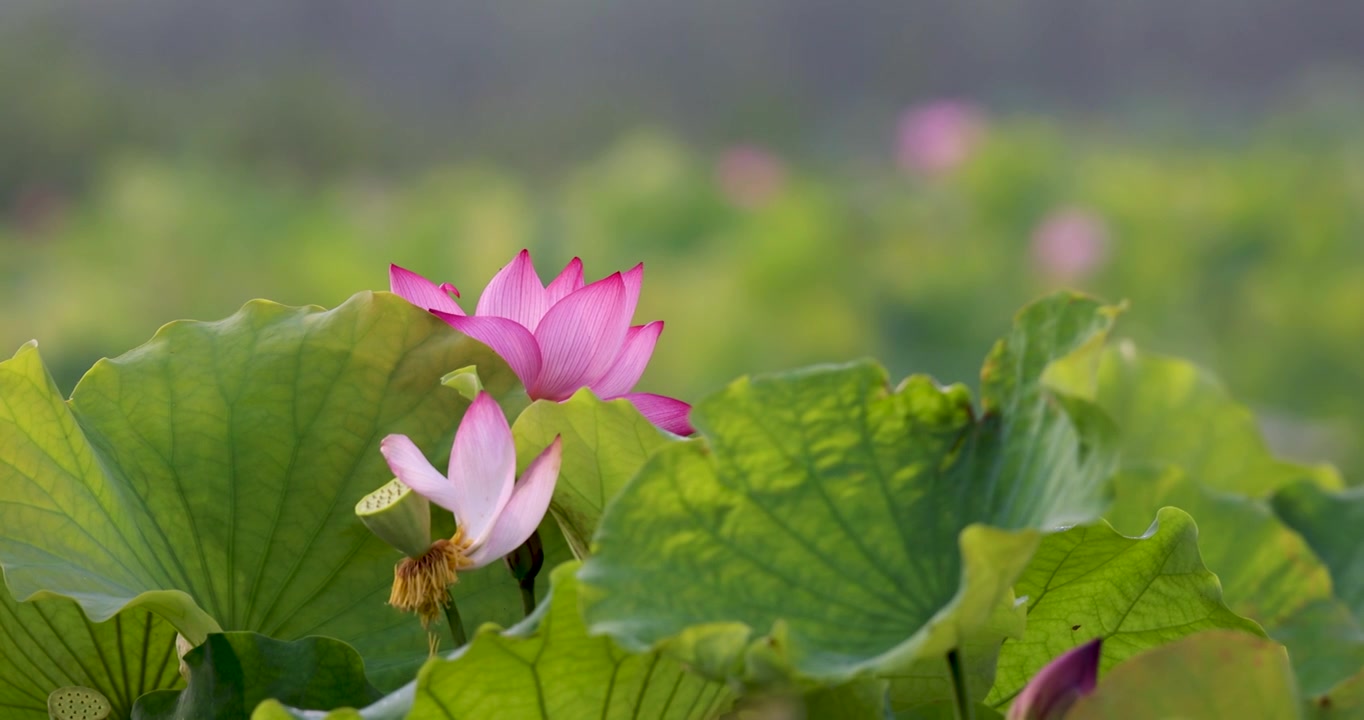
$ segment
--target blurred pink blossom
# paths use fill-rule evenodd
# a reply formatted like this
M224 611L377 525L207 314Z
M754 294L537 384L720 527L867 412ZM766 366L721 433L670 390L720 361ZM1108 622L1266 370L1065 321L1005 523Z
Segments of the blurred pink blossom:
M749 145L738 145L726 150L717 162L715 172L717 182L724 196L736 206L747 208L761 207L779 194L786 181L785 167L780 159L768 151Z
M929 175L939 175L950 172L968 160L984 134L985 122L982 114L978 108L966 102L954 100L939 100L909 108L901 117L897 131L897 152L900 166L907 171Z
M1110 237L1104 220L1096 214L1081 208L1070 207L1056 210L1044 218L1034 231L1032 239L1032 253L1034 261L1043 274L1054 280L1073 281L1085 278L1100 268L1108 258Z

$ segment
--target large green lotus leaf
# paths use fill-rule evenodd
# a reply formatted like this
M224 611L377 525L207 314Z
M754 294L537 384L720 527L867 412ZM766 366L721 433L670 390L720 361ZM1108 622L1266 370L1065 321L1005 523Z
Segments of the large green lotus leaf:
M635 474L652 453L669 442L670 437L651 423L627 400L601 401L587 389L582 389L566 402L536 401L520 414L513 427L519 463L523 470L557 435L563 438L563 458L551 511L578 557L586 557L590 540L605 506Z
M1192 635L1143 653L1115 667L1101 679L1094 692L1080 699L1065 715L1066 720L1150 720L1154 718L1234 718L1238 720L1291 720L1302 717L1296 686L1283 648L1270 640L1235 631L1217 630Z
M1002 708L1010 703L1034 675L1055 657L1098 636L1104 639L1101 668L1107 669L1134 655L1200 631L1219 628L1264 634L1257 624L1231 612L1224 603L1217 577L1207 570L1199 555L1197 526L1188 514L1174 507L1161 510L1149 532L1140 538L1124 537L1103 521L1046 537L1014 590L1027 599L1027 628L1022 638L1006 640L1000 652L996 683L986 703Z
M72 600L51 598L18 604L0 587L0 716L17 720L48 720L47 697L53 691L65 686L79 686L97 690L109 700L114 720L128 719L137 698L148 692L182 686L175 644L176 632L166 621L144 610L128 609L101 623L92 623Z
M1265 501L1216 490L1199 483L1180 466L1120 472L1114 479L1115 499L1106 519L1121 533L1134 536L1144 532L1151 518L1161 507L1172 506L1181 508L1196 518L1200 529L1198 543L1205 565L1219 577L1227 604L1237 613L1254 619L1270 629L1310 603L1332 597L1330 574L1299 536L1278 520Z
M385 606L397 555L353 517L354 502L391 477L376 446L386 432L405 432L430 454L448 453L449 441L467 403L459 394L438 384L446 370L477 364L487 383L509 383L510 374L492 352L389 293L361 293L331 312L254 301L223 322L171 322L145 345L114 360L102 360L81 380L69 401L63 401L31 344L0 365L0 558L16 598L71 596L96 620L108 619L127 606L154 610L195 642L220 629L256 631L286 640L320 633L344 640L359 649L375 682L387 687L411 678L426 652L425 634L414 620ZM471 622L519 618L519 594L504 573L495 568L464 575L456 591Z
M189 686L182 690L161 691L147 695L137 702L134 720L205 720L209 718L245 718L261 701L274 698L297 707L326 709L343 705L362 706L377 700L382 694L366 680L364 662L354 649L342 642L327 637L311 637L289 642L278 641L252 632L231 632L210 635L206 641L186 654L184 660L189 670Z
M759 681L789 672L840 680L866 668L898 671L915 659L942 655L959 643L961 631L986 623L1029 557L1042 529L1095 519L1105 507L1104 482L1114 466L1107 420L1090 405L1050 391L1039 379L1051 361L1078 350L1091 353L1111 324L1112 310L1076 295L1060 294L1034 304L1021 313L1011 334L995 347L982 374L983 412L978 418L964 387L941 388L928 377L912 377L895 391L888 387L885 370L871 363L819 368L736 383L696 405L691 418L705 438L661 448L608 507L581 575L588 625L640 650L665 642L681 657L710 673Z
M1364 486L1336 493L1327 492L1309 483L1304 482L1285 488L1273 497L1273 507L1279 517L1302 536L1330 570L1336 594L1354 613L1357 619L1364 620Z
M1342 485L1339 476L1328 467L1308 467L1278 460L1270 453L1251 411L1233 400L1215 376L1184 360L1139 352L1129 343L1107 349L1100 361L1096 401L1112 418L1121 431L1123 467L1130 468L1181 466L1189 476L1207 487L1259 497L1295 480L1308 479L1331 488Z

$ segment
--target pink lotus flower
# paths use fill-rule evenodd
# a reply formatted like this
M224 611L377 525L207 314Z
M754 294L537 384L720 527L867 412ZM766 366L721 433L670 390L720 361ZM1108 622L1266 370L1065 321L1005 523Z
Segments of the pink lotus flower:
M911 108L901 116L897 130L897 149L899 164L907 171L933 176L949 173L967 161L977 146L984 132L985 124L980 112L975 106L961 101L940 100Z
M1062 282L1072 282L1084 279L1102 267L1107 260L1110 238L1104 219L1092 212L1076 207L1058 209L1046 216L1033 233L1031 249L1035 263L1050 279Z
M457 537L451 541L455 569L478 568L497 560L523 544L541 523L552 499L561 464L562 444L559 437L532 461L519 481L515 481L516 456L512 433L499 405L486 393L480 393L469 407L454 437L447 475L436 470L407 436L396 434L386 436L379 447L396 478L419 494L454 514L457 524Z
M525 249L490 281L479 299L474 316L467 316L452 296L459 292L449 283L438 286L426 278L395 265L390 267L391 291L437 315L459 331L490 346L510 365L532 399L567 400L578 388L587 387L604 400L624 398L632 402L644 416L660 428L685 436L694 432L687 419L689 404L661 395L631 392L647 365L663 327L662 320L630 327L642 284L643 264L585 286L581 261L577 257L547 286L543 285Z
M1014 701L1007 715L1007 720L1061 720L1069 709L1079 698L1092 692L1096 685L1101 652L1102 638L1096 638L1090 642L1072 649L1054 659L1035 675Z

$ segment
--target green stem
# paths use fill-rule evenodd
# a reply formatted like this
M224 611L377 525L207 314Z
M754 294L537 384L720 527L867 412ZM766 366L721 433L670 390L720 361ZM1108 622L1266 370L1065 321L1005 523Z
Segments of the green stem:
M450 632L456 649L467 644L467 636L453 594L448 591L449 597L449 603L445 608L445 613Z
M958 650L954 648L947 655L947 660L952 680L955 704L954 708L956 720L974 720L974 707L967 693L966 680Z
M528 617L535 611L537 603L535 595L534 584L534 578L528 578L529 582L523 581L519 584L524 617Z

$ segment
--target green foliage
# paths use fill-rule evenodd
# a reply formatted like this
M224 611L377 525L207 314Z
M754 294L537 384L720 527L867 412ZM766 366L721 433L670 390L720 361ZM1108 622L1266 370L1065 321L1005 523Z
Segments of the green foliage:
M47 695L60 687L79 686L99 691L110 702L113 719L128 719L137 698L150 691L182 687L175 644L176 632L168 622L144 610L130 608L101 623L92 623L72 600L52 598L18 604L0 587L0 701L5 717L17 720L48 720Z
M384 607L398 555L364 529L353 515L354 502L390 477L376 446L386 432L405 432L426 449L446 449L466 401L438 384L444 371L476 363L487 368L485 383L511 375L490 352L392 295L363 293L331 312L256 302L218 323L172 323L147 344L115 360L102 361L85 376L69 402L61 399L31 344L0 365L0 444L7 460L0 468L0 557L16 599L62 595L74 599L97 621L129 608L148 608L196 643L220 629L257 631L284 640L322 633L350 642L360 650L375 681L389 688L408 678L426 654L427 641L416 621ZM456 589L472 621L515 618L519 602L516 587L495 569L465 574Z
M1102 678L1094 693L1080 699L1065 716L1067 720L1146 720L1150 718L1235 718L1249 720L1289 720L1302 717L1296 689L1285 651L1272 642L1246 634L1224 631L1211 631L1193 635L1144 653L1117 667Z
M133 715L134 720L199 720L246 717L262 701L271 698L300 708L325 709L346 705L363 706L379 698L382 694L366 680L364 662L351 646L330 638L312 637L290 642L282 642L251 632L211 634L203 644L186 653L184 660L189 672L189 686L183 690L160 691L141 697Z
M1329 493L1312 484L1301 483L1281 490L1273 499L1273 507L1286 524L1302 535L1330 570L1336 595L1352 610L1356 618L1364 619L1364 489L1356 488L1342 493Z
M1039 670L1060 654L1097 637L1103 638L1102 668L1108 669L1143 651L1170 643L1188 635L1215 627L1264 634L1258 625L1231 612L1223 602L1217 578L1205 568L1198 552L1198 530L1188 513L1169 507L1160 512L1150 530L1139 539L1120 536L1107 523L1078 527L1045 538L1014 590L1027 601L1027 629L1021 638L1005 640L1000 654L996 682L987 703L1006 706Z
M568 563L554 569L549 606L516 627L505 630L486 624L466 647L446 658L431 659L421 670L415 683L360 711L342 710L328 714L326 720L408 718L412 720L433 720L471 717L526 718L713 718L732 703L732 692L726 685L696 676L675 660L657 653L631 654L604 636L589 636L578 609L577 563ZM296 710L274 703L257 710L257 720L305 716Z
M1044 528L1097 517L1104 504L1103 483L1112 467L1107 423L1082 401L1051 392L1040 381L1048 364L1100 339L1111 321L1112 311L1086 299L1060 293L1022 311L1011 334L993 350L983 373L983 415L977 418L964 387L943 388L918 375L891 392L883 369L867 363L740 381L696 405L691 418L705 438L660 450L611 505L596 536L597 553L582 570L589 625L638 650L665 642L670 651L711 673L762 681L783 667L821 678L842 678L866 668L893 671L918 658L940 656L956 645L963 633L985 624L1027 561Z
M551 510L577 556L584 558L606 503L618 493L652 453L669 442L669 436L647 421L629 401L620 399L608 402L599 401L588 389L582 389L566 402L537 401L520 414L513 426L521 472L558 434L563 440L563 460Z

